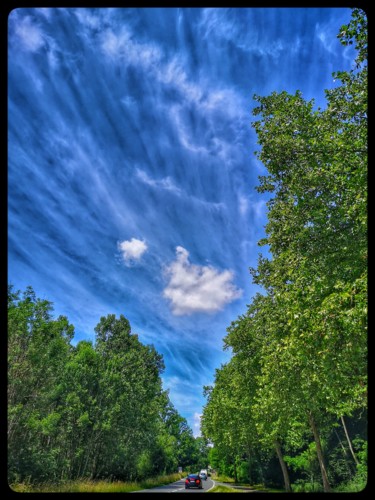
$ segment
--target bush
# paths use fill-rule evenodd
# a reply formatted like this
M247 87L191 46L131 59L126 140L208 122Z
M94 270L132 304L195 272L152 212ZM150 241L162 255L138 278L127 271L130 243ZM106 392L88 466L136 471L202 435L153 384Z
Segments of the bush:
M294 493L307 492L320 492L324 491L322 486L319 482L315 482L307 481L302 479L298 479L290 486L292 486L292 490Z

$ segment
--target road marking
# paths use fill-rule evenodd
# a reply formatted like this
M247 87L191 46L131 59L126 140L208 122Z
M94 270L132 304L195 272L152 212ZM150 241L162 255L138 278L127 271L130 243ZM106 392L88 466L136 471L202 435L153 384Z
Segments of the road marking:
M213 487L214 489L215 483L215 482L216 481L212 480L213 484L213 486L206 491L210 491Z

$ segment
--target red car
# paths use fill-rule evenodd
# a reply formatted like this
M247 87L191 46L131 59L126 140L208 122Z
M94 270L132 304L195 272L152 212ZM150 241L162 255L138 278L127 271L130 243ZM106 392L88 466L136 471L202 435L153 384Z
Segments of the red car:
M195 487L201 489L203 488L202 481L198 474L189 474L186 479L185 482L185 489L192 488L190 487Z

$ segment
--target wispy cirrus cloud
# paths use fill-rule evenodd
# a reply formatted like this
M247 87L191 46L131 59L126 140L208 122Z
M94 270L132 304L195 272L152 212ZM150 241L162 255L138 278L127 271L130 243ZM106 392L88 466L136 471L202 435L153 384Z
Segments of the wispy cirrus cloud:
M169 281L162 295L170 301L173 314L178 315L190 315L196 313L213 313L219 311L227 304L242 296L242 290L237 289L233 282L233 273L228 270L220 271L211 266L201 266L190 263L189 258L189 252L184 248L179 245L176 249L176 260L166 267L165 271Z
M161 99L153 100L152 104L164 115L168 125L179 140L181 145L193 156L202 155L212 159L216 157L226 165L244 161L238 145L244 143L248 127L248 116L245 102L242 95L229 86L218 85L214 83L209 72L200 74L195 73L186 62L186 57L179 53L167 54L159 44L149 41L140 41L128 23L119 24L107 22L107 27L99 37L99 51L115 67L131 67L143 73L146 81L153 81L153 89L156 95L163 95L163 92L173 92L176 97L165 106ZM104 23L89 13L80 13L79 19L87 29L92 30L92 26ZM127 97L126 104L131 101ZM193 122L189 119L193 116Z
M238 10L218 8L206 8L203 11L199 26L203 37L207 39L217 38L216 39L235 44L239 49L264 56L268 56L276 58L280 56L285 47L281 39L274 39L270 40L259 36L259 30L248 28L256 19L257 14L255 9L246 11L242 13Z
M239 207L239 211L242 216L246 216L248 212L249 208L249 201L247 197L243 195L239 195L239 201L238 199Z
M201 393L197 391L190 378L183 378L180 376L163 376L163 384L164 388L168 390L171 399L176 403L178 407L183 407L186 412L197 413L191 410L192 407L196 406L197 402L200 402L202 398Z
M15 27L15 34L22 45L25 49L31 52L35 52L42 48L45 44L45 40L43 32L35 22L33 23L30 16L26 16L17 20Z
M107 29L102 36L100 47L103 54L115 64L127 64L144 70L150 78L150 75L160 83L175 89L189 101L197 103L201 101L204 96L204 92L200 86L190 80L186 70L182 59L176 55L169 59L158 44L151 42L143 42L137 41L129 26L124 25L119 28L112 27Z
M47 54L47 60L50 67L54 70L58 65L58 53L60 52L54 39L42 26L41 20L36 20L34 16L29 15L23 16L21 13L22 9L14 9L9 16L9 22L10 30L9 43L15 47L17 51L19 50L27 55L32 54L36 54L43 51ZM33 64L30 68L26 68L35 84L39 91L43 90L41 82L33 72ZM52 9L44 8L40 8L35 10L46 19L50 18Z
M185 378L173 375L174 376L163 376L163 387L168 390L171 400L174 401L179 408L183 408L183 412L185 415L189 415L189 419L188 419L192 429L194 437L197 437L201 435L201 430L200 428L202 413L194 410L199 404L204 404L205 400L203 396L203 391L197 391L194 383L194 376ZM212 382L206 378L200 378L200 382L203 386L212 383Z
M321 48L322 48L327 52L329 56L335 56L341 48L338 43L337 38L331 36L332 30L332 23L317 23L315 30L316 32L316 39L319 40ZM355 51L352 45L349 45L344 48L343 54L349 61L353 61L355 55Z
M127 26L122 26L119 31L115 31L109 27L102 35L101 47L103 54L110 58L116 63L129 64L143 67L145 69L153 69L154 73L160 76L160 70L159 66L162 58L162 53L157 44L149 42L149 43L138 42L133 38L133 34Z
M167 176L159 179L152 178L146 171L136 167L135 173L136 177L144 184L158 191L166 191L193 205L203 207L208 211L218 212L219 211L225 211L226 207L223 202L210 202L191 194L177 186L171 177Z
M144 183L152 187L157 188L164 190L170 191L177 195L182 195L182 190L175 185L172 180L169 176L159 180L153 179L143 170L137 167L136 172L136 177Z
M76 340L92 337L99 315L124 313L144 343L153 343L164 357L173 402L196 430L203 401L202 389L224 357L220 344L230 322L244 311L255 288L250 282L247 269L256 265L258 239L262 238L266 219L266 196L253 194L258 175L265 175L267 169L250 154L259 147L251 124L252 95L300 89L307 98L323 95L332 70L345 68L349 48L341 48L336 37L337 29L350 18L349 9L277 9L17 8L8 17L9 162L8 173L9 226L8 230L9 278L18 287L35 286L36 291L55 303L57 312L67 315L76 327Z

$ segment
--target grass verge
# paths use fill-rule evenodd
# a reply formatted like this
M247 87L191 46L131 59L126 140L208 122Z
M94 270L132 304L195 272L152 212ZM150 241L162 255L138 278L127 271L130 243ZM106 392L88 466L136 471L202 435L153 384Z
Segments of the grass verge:
M240 490L233 488L229 486L221 485L216 485L215 487L206 492L209 493L245 493L248 491L244 490Z
M222 476L213 475L212 479L216 482L223 483L227 483L224 485L218 484L211 490L208 492L234 492L239 493L248 492L246 493L253 492L279 493L284 493L284 490L274 488L266 487L262 484L252 484L241 482L236 483L234 479L226 476L220 475Z

